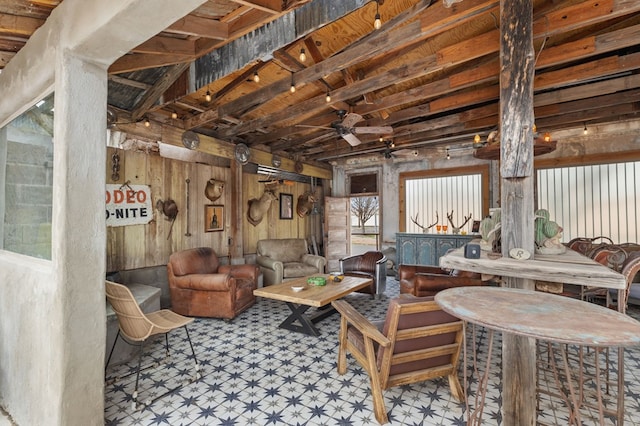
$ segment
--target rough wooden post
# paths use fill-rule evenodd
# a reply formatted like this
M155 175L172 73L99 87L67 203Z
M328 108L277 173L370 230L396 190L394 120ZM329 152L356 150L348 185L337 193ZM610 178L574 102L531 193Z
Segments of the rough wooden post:
M533 214L534 179L533 174L533 81L535 65L532 22L533 9L532 0L501 0L501 37L500 46L501 72L500 76L501 162L502 255L508 257L510 248L519 247L534 253ZM536 392L535 339L505 334L503 338L503 424L507 426L533 426L536 422ZM506 286L533 290L535 283L531 280L516 278L506 278Z
M242 183L242 166L236 161L232 159L230 167L231 169L231 188L232 192L231 196L232 200L231 202L232 210L230 211L231 222L229 248L229 257L230 263L238 263L239 259L243 259L243 205L242 200L243 196Z

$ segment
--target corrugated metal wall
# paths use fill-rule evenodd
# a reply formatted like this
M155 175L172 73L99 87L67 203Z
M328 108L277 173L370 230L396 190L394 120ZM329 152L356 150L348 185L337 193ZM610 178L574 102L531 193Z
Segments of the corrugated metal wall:
M551 218L563 227L563 242L578 237L608 236L616 243L640 242L640 229L639 225L640 213L640 161L619 163L568 167L538 170L537 175L538 207L549 210Z
M467 175L413 179L406 181L406 194L411 194L406 201L406 210L407 214L406 225L407 233L419 233L423 231L410 220L417 216L417 222L424 226L434 223L438 212L438 224L450 226L447 233L451 233L451 225L447 219L447 213L453 212L453 221L456 226L460 226L464 220L464 216L472 215L472 219L461 229L470 233L473 220L480 220L482 216L482 179L480 174L471 174ZM435 227L428 231L436 233Z

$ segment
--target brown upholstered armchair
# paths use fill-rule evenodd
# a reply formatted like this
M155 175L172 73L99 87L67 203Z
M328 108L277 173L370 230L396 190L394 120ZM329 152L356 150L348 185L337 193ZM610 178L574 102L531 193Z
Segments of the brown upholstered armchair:
M464 286L477 286L487 284L481 280L480 274L463 271L455 271L450 272L434 266L401 264L399 268L399 282L401 294L411 294L418 297L433 296L438 292L448 288Z
M214 250L208 247L201 247L176 252L171 255L167 267L172 306L172 310L180 314L190 316L231 319L254 304L255 298L253 291L257 286L257 281L259 274L259 268L255 265L220 265L218 258Z
M386 288L386 263L387 259L383 253L378 251L369 251L363 254L349 256L339 260L340 268L341 272L345 275L372 279L372 285L358 291L371 294L375 297L379 297L379 295L383 294Z

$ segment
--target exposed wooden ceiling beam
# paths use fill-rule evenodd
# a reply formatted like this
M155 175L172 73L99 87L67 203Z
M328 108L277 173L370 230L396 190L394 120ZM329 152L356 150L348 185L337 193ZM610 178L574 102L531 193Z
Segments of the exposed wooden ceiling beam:
M188 15L177 21L165 30L167 32L201 37L218 40L225 40L229 38L229 25L220 21Z
M277 13L282 12L282 8L283 2L280 0L255 0L251 1L245 0L232 0L233 2L264 11L270 13L276 14Z
M40 19L16 15L0 14L0 33L16 36L30 36L44 23L44 19Z
M169 68L156 82L152 88L148 90L132 110L132 117L134 121L144 116L145 113L150 109L153 104L157 102L163 94L184 71L189 67L190 63L182 63Z
M360 81L338 90L332 95L340 99L347 99L351 96L368 91L376 90L386 86L391 82L397 83L409 78L414 78L421 75L441 69L445 66L462 63L474 57L492 54L497 54L498 44L498 31L495 30L445 48L432 56L394 70ZM269 116L265 116L260 119L245 123L227 131L225 135L239 134L244 131L250 131L256 128L265 126L284 119L291 120L299 111L303 111L307 114L312 111L322 108L321 102L317 99L310 99L301 104L293 106L284 111L280 111ZM547 37L548 33L556 33L563 24L561 20L546 28L546 32L534 36L539 39ZM606 10L600 9L600 19L604 20L609 16ZM576 30L576 24L572 20L567 24L572 30ZM564 57L553 50L548 55L555 55L557 59ZM582 52L573 56L583 55ZM342 53L349 53L350 49ZM590 22L596 19L592 17ZM639 5L635 5L636 10Z

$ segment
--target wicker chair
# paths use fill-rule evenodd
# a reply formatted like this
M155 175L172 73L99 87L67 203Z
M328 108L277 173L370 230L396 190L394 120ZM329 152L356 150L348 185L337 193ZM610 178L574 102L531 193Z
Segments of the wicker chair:
M388 422L382 391L390 387L408 384L447 376L453 397L462 402L464 395L457 376L458 365L463 337L463 322L441 310L432 297L420 298L406 295L390 301L385 321L376 324L369 321L344 300L335 301L331 303L341 315L337 369L339 374L345 374L347 366L346 351L350 352L356 360L367 372L370 378L375 417L382 424Z
M132 395L132 406L134 410L138 409L138 388L141 364L144 351L144 346L148 339L158 335L165 334L165 345L167 356L169 356L169 348L168 333L183 326L192 352L195 365L195 373L193 381L200 379L198 364L186 325L193 322L193 318L188 318L175 313L171 310L165 309L145 314L137 303L132 293L126 286L112 282L106 281L106 296L118 318L119 329L105 366L105 374L119 336L129 344L138 344L140 348L136 373L135 389ZM154 401L176 390L179 386L153 398Z

